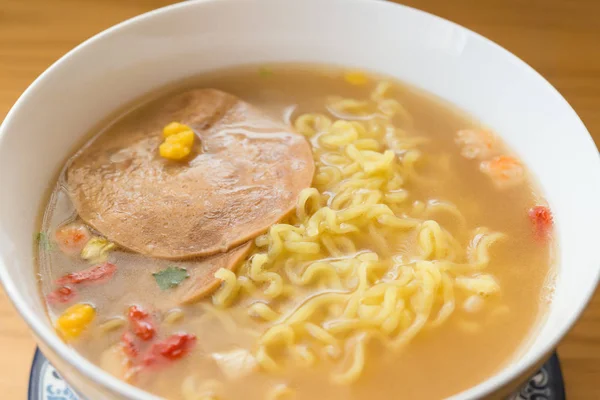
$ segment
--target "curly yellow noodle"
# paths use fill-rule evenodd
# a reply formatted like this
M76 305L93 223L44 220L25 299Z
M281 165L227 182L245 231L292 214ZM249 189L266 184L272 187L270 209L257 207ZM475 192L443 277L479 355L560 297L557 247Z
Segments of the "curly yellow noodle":
M466 220L462 213L458 209L455 205L447 202L431 201L426 203L428 204L421 203L422 210L421 212L425 217L430 218L439 213L446 213L452 216L452 217L463 229L466 225Z
M319 277L324 278L331 283L333 288L342 288L342 283L340 277L337 273L336 269L329 263L325 262L316 262L309 265L300 276L292 273L288 273L288 277L293 284L304 286L312 283Z
M399 116L403 123L408 124L413 124L413 119L411 115L401 103L394 99L383 99L378 102L378 108L386 117L390 118L395 116Z
M319 158L321 163L325 165L334 165L340 167L346 166L352 163L352 160L348 158L345 154L333 151L321 154ZM355 128L350 128L353 129Z
M304 323L304 329L314 338L324 344L327 344L339 348L341 342L320 326L309 322Z
M167 323L172 325L181 322L184 318L185 314L182 309L176 308L175 309L169 310L166 314L163 319L163 322Z
M296 364L305 367L309 367L315 364L317 360L315 354L309 349L306 346L298 345L294 347L292 353L296 360Z
M442 279L441 286L442 284L443 298L443 305L440 309L435 319L430 322L430 325L435 327L440 325L446 321L454 311L455 307L454 288L452 280L446 272L441 274Z
M496 242L505 238L505 235L501 233L492 233L484 228L478 228L475 232L473 239L467 249L467 260L473 265L477 266L478 269L482 269L488 266L490 260L489 251L490 246Z
M233 302L240 288L235 273L225 268L221 268L215 272L214 276L222 281L222 286L221 290L217 291L213 297L213 303L218 306L223 307L227 306Z
M313 188L308 188L301 191L298 198L296 212L297 217L299 220L303 220L314 213L321 205L321 196L317 189Z
M259 347L255 355L255 359L261 368L268 372L275 373L280 371L282 367L278 365L278 364L267 352L265 346L259 346Z
M367 228L367 232L369 233L369 237L371 242L373 246L377 251L377 253L383 255L381 256L387 257L391 254L387 244L387 241L383 235L373 224L369 224Z
M260 318L266 321L274 321L280 318L282 316L275 311L267 304L260 302L256 302L249 306L248 311L251 316Z
M357 380L362 372L364 368L365 360L365 348L366 346L364 338L360 338L357 342L354 347L353 352L353 358L351 366L345 371L341 373L335 374L332 377L333 382L339 384L349 384Z
M318 114L305 114L296 119L294 126L296 131L306 136L312 136L316 133L321 132L328 130L332 123L330 119L326 116L322 114Z
M239 276L238 279L238 284L240 287L240 291L251 296L253 296L257 293L259 289L257 287L249 277L245 276Z
M284 319L285 322L290 323L295 323L307 320L320 309L334 303L341 303L349 298L349 294L343 293L330 292L328 293L319 294L311 297L307 300L291 314Z
M341 171L337 167L331 166L322 166L317 172L314 179L314 185L321 186L330 183L337 183L341 181L342 177Z
M328 100L326 105L329 112L338 118L343 118L350 119L366 115L368 114L369 102L352 99L345 99L337 97L333 97Z
M349 122L341 120L338 120L332 124L327 133L319 137L319 141L322 146L326 148L336 149L342 146L348 145L353 146L353 144L358 138L358 132L356 126Z
M405 305L403 300L401 298L396 304L394 309L389 317L383 321L381 325L381 329L384 334L390 336L396 331L400 324L403 314Z
M377 140L369 138L364 138L366 139L360 139L356 140L353 144L358 150L368 150L372 151L377 152L381 149L381 145Z
M378 102L386 98L389 94L390 90L392 86L391 82L387 81L382 81L377 84L370 97L372 101Z
M340 210L345 208L349 206L353 203L355 191L352 189L344 189L335 195L330 202L330 207L334 210Z
M274 298L283 293L283 279L278 273L274 272L266 271L265 268L268 261L268 256L265 254L255 254L250 260L250 267L249 276L254 282L263 283L267 283L268 285L264 293L267 297Z
M346 254L351 254L356 253L356 247L353 241L349 238L344 236L323 234L321 237L321 241L323 245L330 255L336 257L340 257Z
M408 199L408 193L406 190L402 189L393 189L388 191L389 192L384 195L385 202L389 205L395 205L403 203Z
M490 275L486 274L482 274L474 277L456 277L455 282L456 287L468 292L476 293L482 296L485 296L497 293L500 291L500 287L496 280Z
M120 317L116 317L110 319L105 322L101 323L97 328L100 334L105 334L124 328L127 323L127 322L124 318Z
M260 340L260 344L265 345L283 344L289 346L294 343L295 334L293 329L291 328L289 324L283 324L279 325L276 325L270 328L265 332Z

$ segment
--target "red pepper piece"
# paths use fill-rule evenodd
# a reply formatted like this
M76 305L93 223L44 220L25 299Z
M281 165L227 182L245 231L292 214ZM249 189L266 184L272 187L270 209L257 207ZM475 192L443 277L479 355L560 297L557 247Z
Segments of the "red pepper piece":
M129 307L128 311L128 315L131 321L132 320L136 320L143 319L149 316L149 314L138 306L134 305Z
M71 273L57 280L56 283L60 285L69 284L75 284L93 282L101 282L110 279L117 269L116 265L107 262L86 269L81 271Z
M135 358L139 354L139 350L135 342L135 338L132 333L128 332L124 332L121 339L121 343L123 348L124 353L130 358Z
M77 294L75 289L67 286L63 286L49 293L46 297L47 301L51 304L66 303L72 300Z
M172 361L184 357L193 348L196 343L196 339L195 335L182 333L178 333L170 336L160 342L154 343L147 354L144 358L143 363L146 365L151 365L162 358L168 361Z
M129 308L128 314L132 329L134 334L141 339L145 341L149 340L153 338L155 334L155 329L151 321L148 313L139 307L134 305Z
M531 208L528 214L531 221L533 225L534 231L534 235L537 240L548 240L552 232L553 224L553 216L551 211L548 207L539 205Z
M133 320L132 323L133 332L141 339L145 341L149 340L155 335L155 330L153 326L150 322L142 320Z

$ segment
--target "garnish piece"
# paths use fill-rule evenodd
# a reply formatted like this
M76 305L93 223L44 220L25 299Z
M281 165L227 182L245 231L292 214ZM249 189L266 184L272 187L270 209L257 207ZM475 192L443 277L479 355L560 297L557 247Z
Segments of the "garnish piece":
M152 274L161 290L166 290L177 286L183 281L189 277L188 271L184 268L170 266L167 268L158 272Z
M182 124L178 122L171 122L163 128L163 137L166 138L170 136L172 136L185 131L191 131L190 127L184 124Z
M49 293L46 297L47 301L51 304L67 303L71 301L77 294L75 289L67 286L63 286Z
M97 237L92 237L87 243L81 252L81 258L97 263L106 261L108 257L108 253L115 247L115 244L103 238Z
M95 308L88 304L79 303L72 306L65 310L59 317L56 322L56 330L67 340L77 338L89 325L95 317Z
M123 351L129 358L136 358L139 353L139 349L135 343L135 339L134 335L130 332L124 332L121 338L121 343Z
M195 137L193 130L189 126L176 122L172 122L163 128L163 136L165 139L163 143L159 146L159 152L161 157L173 160L180 160L188 156L191 152Z
M496 140L495 136L490 132L486 130L464 129L457 132L455 140L457 144L461 146L461 155L468 159L485 159L492 155L492 154Z
M159 342L153 344L149 350L148 354L144 358L143 363L147 366L155 364L161 360L170 361L182 358L184 356L193 348L196 343L196 336L192 334L180 333L176 333Z
M359 71L349 71L344 74L344 78L347 83L354 85L363 85L367 83L368 82L368 78L367 77L363 72Z
M551 211L548 207L539 205L531 208L528 213L530 219L533 225L535 239L542 241L547 240L550 236L552 232L553 224L553 216Z
M181 160L188 156L191 151L191 147L185 147L180 144L176 143L170 143L166 142L159 145L159 150L161 157L172 160Z
M498 187L502 188L518 184L522 182L525 174L523 165L520 161L512 157L502 155L504 156L499 156L487 161L482 162L480 167L481 171L491 177L494 182Z
M149 314L145 311L136 305L134 305L129 307L128 314L132 329L133 333L142 340L146 341L152 339L155 334L155 329L153 325Z
M134 367L131 358L128 356L122 343L115 343L103 352L100 358L100 366L112 375L118 378L129 382L133 376L137 373L138 369Z
M57 280L56 284L60 285L85 283L94 282L102 282L111 278L115 273L117 268L114 264L106 262L102 264L91 267L81 271L71 273Z
M258 368L258 364L255 358L248 350L242 349L235 349L230 351L221 353L213 353L212 357L219 367L221 371L229 380L233 380L245 377Z
M42 232L38 232L35 236L35 239L41 248L47 251L51 251L54 250L55 246L53 242L49 239L46 233Z
M56 231L55 236L56 242L63 253L70 255L79 254L90 239L91 235L88 229L83 224L73 223L62 227Z

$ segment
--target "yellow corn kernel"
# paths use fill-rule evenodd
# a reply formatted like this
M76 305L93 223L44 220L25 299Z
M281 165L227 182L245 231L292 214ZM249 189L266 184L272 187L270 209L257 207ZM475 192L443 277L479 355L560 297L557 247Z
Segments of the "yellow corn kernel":
M362 85L367 84L368 80L367 76L363 73L359 71L350 71L345 73L344 78L346 82L351 84L354 85Z
M170 124L166 125L163 129L163 137L167 138L168 137L175 134L188 130L192 130L189 126L182 124L178 122L171 122Z
M159 153L161 157L173 160L180 160L186 157L190 154L194 141L195 135L193 131L189 126L177 122L173 122L164 127L163 132L164 142L159 147Z
M189 155L191 151L191 147L184 146L179 143L163 142L159 147L159 152L161 157L173 160L180 160L184 158Z
M165 142L170 143L179 143L185 147L189 147L191 148L194 142L195 135L192 130L186 130L170 136L165 139Z
M93 320L96 314L95 310L91 305L79 303L72 306L65 310L59 317L56 322L56 328L63 338L67 340L77 338L87 327Z

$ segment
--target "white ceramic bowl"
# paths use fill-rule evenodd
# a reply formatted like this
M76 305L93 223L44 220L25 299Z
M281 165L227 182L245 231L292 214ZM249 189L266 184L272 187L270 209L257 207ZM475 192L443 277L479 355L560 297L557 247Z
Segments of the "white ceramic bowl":
M316 62L364 68L398 77L450 101L490 125L514 148L537 176L555 214L560 250L555 296L547 319L523 355L491 378L455 397L461 399L482 397L518 381L548 354L579 316L596 287L600 268L597 231L600 226L600 162L597 150L582 122L561 95L533 69L505 50L482 37L455 24L417 10L375 0L202 0L178 4L145 14L114 27L83 43L49 68L24 93L7 116L0 131L0 277L6 291L34 333L44 353L74 387L91 399L133 398L146 400L154 397L113 378L66 346L55 334L44 311L36 280L32 236L37 226L40 206L62 163L89 130L122 105L168 83L209 70L244 63L260 63L282 61Z

